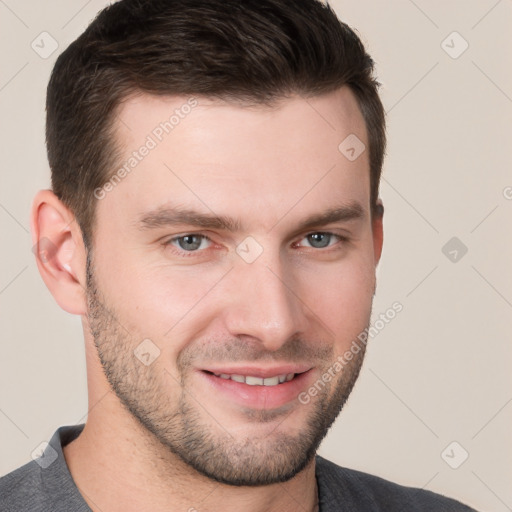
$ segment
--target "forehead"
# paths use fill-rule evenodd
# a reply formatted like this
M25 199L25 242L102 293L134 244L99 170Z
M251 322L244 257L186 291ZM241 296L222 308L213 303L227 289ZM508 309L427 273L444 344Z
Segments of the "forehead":
M293 97L279 100L272 106L255 105L251 106L209 98L184 96L158 97L142 94L127 99L120 107L115 124L115 136L122 149L119 166L121 178L115 180L97 209L108 208L109 216L132 223L144 212L168 203L221 215L248 215L259 225L272 225L288 211L314 210L315 205L333 206L358 202L365 208L369 200L369 168L367 151L363 151L357 159L351 160L343 153L344 141L358 140L361 148L368 145L365 125L353 93L346 87L331 93L311 98Z
M137 146L142 136L150 136L160 145L169 146L176 138L199 141L204 145L211 141L217 143L224 138L225 143L236 142L247 135L257 136L255 143L273 141L264 154L287 144L292 146L306 136L321 135L324 143L320 145L321 149L336 149L341 139L350 134L357 134L360 139L366 140L365 125L354 94L347 86L327 94L307 98L296 95L277 99L270 105L215 99L198 96L154 96L142 93L130 96L122 102L117 111L115 126L117 140L130 148ZM296 151L312 149L308 147L295 147ZM322 141L316 139L316 147Z

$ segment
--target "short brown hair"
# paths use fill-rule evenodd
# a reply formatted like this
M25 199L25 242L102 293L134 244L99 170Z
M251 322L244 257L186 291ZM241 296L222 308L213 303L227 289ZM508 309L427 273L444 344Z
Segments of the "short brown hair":
M86 248L92 248L96 200L93 191L108 181L114 173L119 155L113 135L116 110L125 98L139 91L156 95L196 95L263 104L295 93L307 97L327 93L346 85L354 92L366 124L369 148L372 214L377 206L380 177L385 149L385 113L378 94L378 83L374 77L374 64L357 35L345 24L340 21L330 7L316 0L122 0L102 10L84 32L57 59L47 89L46 142L54 192L73 213L81 229Z

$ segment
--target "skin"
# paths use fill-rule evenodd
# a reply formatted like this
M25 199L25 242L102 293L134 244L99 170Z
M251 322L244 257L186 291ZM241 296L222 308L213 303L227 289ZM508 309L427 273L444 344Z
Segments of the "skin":
M234 510L269 511L315 510L318 503L313 453L348 396L362 364L363 353L339 372L332 372L332 363L369 324L377 264L382 250L382 218L371 218L368 151L351 163L337 147L351 133L368 145L364 122L350 89L343 89L307 100L297 96L281 100L273 107L250 107L199 97L197 106L118 184L97 203L97 223L89 262L74 215L48 190L39 191L33 202L31 222L33 240L52 240L52 255L37 260L39 271L58 304L69 313L81 315L85 338L90 412L82 435L63 449L68 467L85 500L94 511ZM201 370L216 364L256 365L263 368L289 362L310 366L300 391L305 391L326 373L335 377L305 405L295 399L277 407L267 407L264 401L245 405L209 385ZM156 126L187 101L188 97L153 97L141 94L128 99L119 110L115 135L123 149L124 162L141 145ZM235 232L186 224L141 231L136 223L144 212L168 203L240 220L242 229ZM302 219L330 208L356 204L362 209L359 218L301 229ZM208 458L198 449L196 461L185 460L180 450L186 436L195 434L217 456ZM146 367L132 351L146 338L160 351L158 357ZM250 235L263 252L250 264L235 250ZM187 234L206 235L197 251L185 251L176 238ZM327 247L317 248L307 234L333 232ZM235 471L246 479L246 485L232 485ZM274 481L260 485L265 475Z

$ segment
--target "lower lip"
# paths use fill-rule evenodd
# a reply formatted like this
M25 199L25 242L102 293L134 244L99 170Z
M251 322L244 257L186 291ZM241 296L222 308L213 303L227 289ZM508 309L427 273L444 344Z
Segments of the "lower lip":
M312 369L297 375L292 380L274 386L252 385L237 382L230 379L224 379L213 374L202 371L198 372L215 391L219 391L233 401L241 405L255 409L274 409L296 400L301 391L307 388L310 379L312 374Z

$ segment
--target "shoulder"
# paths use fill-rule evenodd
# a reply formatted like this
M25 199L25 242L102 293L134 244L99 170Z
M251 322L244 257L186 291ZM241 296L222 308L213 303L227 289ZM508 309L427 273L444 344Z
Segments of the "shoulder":
M353 508L347 506L347 510L357 510L371 511L406 510L410 512L430 511L443 512L476 512L472 508L453 499L422 489L403 486L376 476L359 471L342 467L317 455L316 460L316 472L322 512L329 512L337 510L340 504L353 504Z
M38 511L49 510L45 508L47 504L45 498L49 493L43 492L44 486L44 480L41 468L35 461L31 461L8 474L0 478L0 508L4 511L8 512L22 510Z
M70 475L61 447L77 436L84 426L80 426L62 427L57 430L39 457L0 478L0 511L5 512L49 512L67 512L71 510L78 512L89 512L90 510L81 497Z

